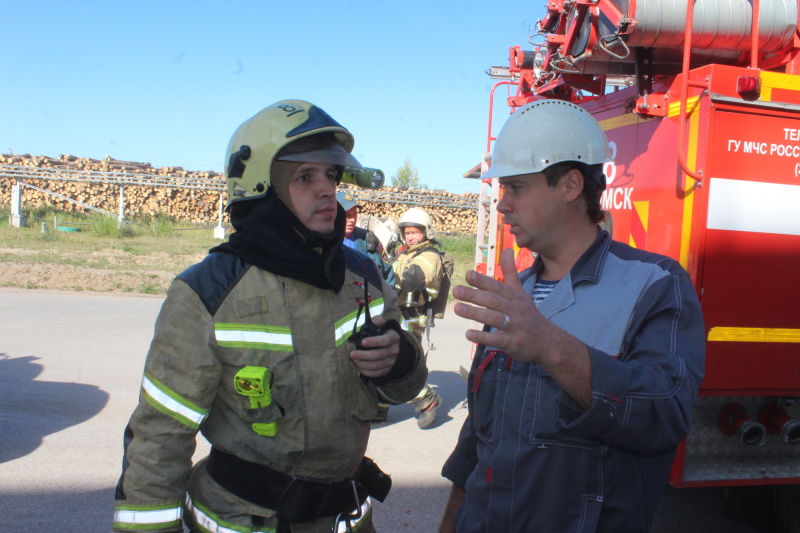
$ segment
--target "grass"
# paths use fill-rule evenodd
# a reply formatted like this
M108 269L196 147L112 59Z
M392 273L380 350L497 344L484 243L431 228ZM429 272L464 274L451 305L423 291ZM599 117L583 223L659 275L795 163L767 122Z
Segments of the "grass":
M455 267L453 275L451 279L451 288L457 285L465 285L465 275L468 270L474 269L474 264L476 241L475 235L465 235L441 236L436 237L442 244L444 249L452 255L455 263ZM449 300L453 300L451 294Z
M201 259L210 248L219 244L219 240L213 238L213 230L157 217L120 225L115 218L95 214L85 215L41 209L25 213L28 217L28 227L21 228L9 227L8 217L0 217L0 286L22 288L42 288L104 292L123 292L145 294L164 294L173 277ZM60 227L80 228L80 231L58 231L54 222Z
M28 217L28 227L20 228L9 227L8 216L0 216L0 287L67 290L97 292L120 292L136 294L164 294L174 276L200 260L208 250L222 242L213 237L213 228L201 228L160 216L120 226L115 218L97 214L87 215L55 211L51 209L39 209L25 213ZM453 256L456 265L451 285L463 284L466 271L474 267L475 236L470 235L450 235L437 238ZM59 226L80 227L81 231L65 232L54 229L54 216ZM0 207L0 214L7 214L9 210Z

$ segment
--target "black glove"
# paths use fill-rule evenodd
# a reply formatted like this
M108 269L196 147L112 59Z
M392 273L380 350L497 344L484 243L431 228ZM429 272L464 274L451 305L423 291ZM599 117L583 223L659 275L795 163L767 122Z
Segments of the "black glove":
M425 288L425 277L424 273L419 265L413 264L405 269L403 273L401 285L403 290L407 292L412 292L422 290Z

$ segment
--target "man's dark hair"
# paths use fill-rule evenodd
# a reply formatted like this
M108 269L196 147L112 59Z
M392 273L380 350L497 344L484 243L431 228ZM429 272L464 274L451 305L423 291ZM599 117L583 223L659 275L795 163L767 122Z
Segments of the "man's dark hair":
M582 195L587 205L587 213L593 223L600 223L604 218L604 214L600 205L600 200L603 190L593 176L602 172L602 164L591 165L587 165L575 162L564 162L552 165L542 171L546 178L549 187L555 187L562 177L573 168L578 169L582 174L584 178L584 184Z

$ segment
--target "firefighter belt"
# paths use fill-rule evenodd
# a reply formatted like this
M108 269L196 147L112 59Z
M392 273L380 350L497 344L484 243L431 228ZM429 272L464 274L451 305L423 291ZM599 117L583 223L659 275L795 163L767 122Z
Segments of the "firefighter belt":
M212 447L207 463L207 472L215 482L238 497L260 506L275 510L279 521L294 523L311 522L320 517L334 517L343 513L353 513L365 500L368 495L380 501L384 500L391 487L391 478L380 470L370 458L364 457L355 479L333 482L314 478L288 475L263 465L246 461Z

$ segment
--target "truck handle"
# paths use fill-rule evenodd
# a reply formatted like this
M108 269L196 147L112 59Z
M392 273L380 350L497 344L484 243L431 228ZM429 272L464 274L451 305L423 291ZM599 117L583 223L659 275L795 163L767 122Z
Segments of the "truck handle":
M706 90L710 89L708 80L704 82L689 81L688 76L690 65L693 24L693 11L696 0L691 0L687 6L685 26L685 35L683 53L679 124L679 164L687 176L695 180L695 187L701 186L703 178L703 170L694 171L689 168L686 159L686 152L688 148L686 144L686 126L688 90L689 86L701 88ZM753 0L752 7L751 40L751 49L750 68L758 70L758 37L760 22L760 0Z
M678 146L679 158L679 163L682 169L687 176L695 180L694 188L701 186L703 177L702 170L696 172L690 169L686 161L686 152L688 149L686 141L686 129L688 86L702 88L707 90L709 86L708 82L690 82L688 78L690 67L692 37L693 25L693 13L694 5L696 0L690 0L687 6L683 55L679 121L679 142Z

